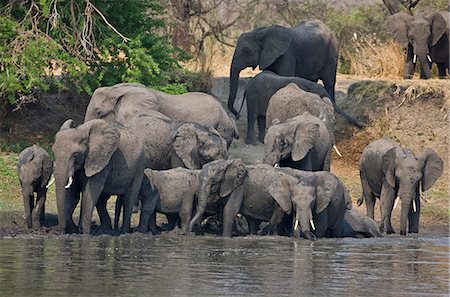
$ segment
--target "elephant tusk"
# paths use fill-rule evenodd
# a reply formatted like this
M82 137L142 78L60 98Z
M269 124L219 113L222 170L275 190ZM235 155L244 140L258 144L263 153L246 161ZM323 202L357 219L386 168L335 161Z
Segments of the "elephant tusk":
M398 203L400 199L400 198L401 197L397 196L394 202L393 210L394 209L395 211L395 207L396 208Z
M315 229L316 229L314 224L313 219L310 219L310 223L313 230L315 231Z
M416 64L417 60L417 56L418 55L414 54L412 62L415 64Z
M430 63L432 63L432 60L429 54L428 56L427 54L427 58Z
M48 189L55 181L55 179L53 175L51 179L49 182L46 187Z
M65 187L67 189L71 187L69 186L71 186L73 181L73 177L71 176L70 176L67 184Z
M294 227L294 231L298 230L298 227L299 223L298 219L296 219Z
M335 150L339 157L342 157L342 155L336 146L337 145L333 145L333 149Z
M275 165L274 163L274 168L279 168L280 166L279 162L278 164L277 162Z
M416 203L414 199L412 202L412 204L414 213L416 213L417 209L416 208Z

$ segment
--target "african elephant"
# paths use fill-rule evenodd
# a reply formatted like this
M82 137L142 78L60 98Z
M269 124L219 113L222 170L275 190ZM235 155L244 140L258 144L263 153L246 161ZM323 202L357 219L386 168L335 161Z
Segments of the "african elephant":
M50 177L53 172L53 161L47 152L36 144L26 148L19 154L17 168L17 173L20 182L23 198L26 220L28 228L32 228L36 229L40 227L45 218L45 203L47 190L49 183ZM36 205L35 200L34 193L36 193Z
M149 229L154 235L159 232L156 225L156 212L163 213L168 216L169 226L169 230L173 229L179 216L182 231L186 233L188 232L194 201L198 191L200 170L191 170L183 168L174 168L174 169L159 171L160 170L145 169L145 175L139 196L142 203L139 226L138 228L140 232L147 232Z
M191 219L188 231L192 231L195 224L202 218L204 214L211 215L219 213L222 214L223 224L223 236L231 236L234 220L239 210L242 200L240 193L246 174L246 170L243 162L239 159L233 159L229 160L217 160L204 165L199 176L199 185L196 209L195 215Z
M122 230L124 233L129 231L132 208L137 199L143 176L145 163L143 145L139 137L130 129L116 122L112 122L96 119L75 127L75 123L71 120L67 120L56 134L54 143L52 147L56 159L55 174L56 195L59 224L62 232L73 232L78 230L73 221L72 215L82 192L82 200L80 222L83 234L89 234L91 225L91 219L94 206L97 206L102 226L107 229L111 229L111 222L106 209L106 200L111 195L122 195L124 200L124 210Z
M404 74L404 79L412 78L415 70L417 59L420 61L421 69L421 78L429 79L432 75L431 70L432 63L436 63L439 71L439 77L443 78L446 77L446 69L449 70L449 38L450 24L449 20L450 14L448 11L433 12L418 14L414 16L408 14L404 12L399 12L393 15L388 18L387 27L390 32L401 46L406 49L406 54Z
M265 151L263 162L273 166L277 164L285 168L285 166L298 169L312 171L330 171L332 141L328 130L324 123L318 118L312 115L308 111L300 115L295 117L284 122L275 122L269 129L264 139Z
M254 135L254 129L255 121L257 121L259 130L259 138L262 143L266 129L269 125L266 124L266 113L271 97L280 89L291 83L296 84L301 89L307 92L316 94L327 102L331 97L322 85L303 78L292 76L282 76L268 70L264 70L250 80L245 89L244 97L242 105L246 99L247 105L247 129L246 144L255 144ZM350 122L358 127L362 127L363 125L342 111L332 99L331 101L333 107L336 112L344 117Z
M338 57L338 41L331 30L319 20L307 20L300 22L298 26L291 28L274 25L267 27L261 27L249 32L243 33L239 38L233 56L230 72L230 89L228 103L229 109L236 117L238 113L233 107L237 91L240 71L248 67L255 69L258 65L261 70L269 70L281 76L292 76L301 77L317 83L320 78L324 83L325 88L334 102L334 90Z
M326 171L310 172L285 167L278 169L282 172L296 178L294 182L285 178L276 181L271 187L270 192L276 199L287 214L292 214L293 221L295 222L293 228L294 236L297 236L300 228L302 237L312 240L322 237L342 237L344 225L344 218L346 210L351 208L351 197L345 185L334 175Z
M347 209L345 213L345 220L342 237L354 237L358 238L373 237L381 237L382 235L379 227L376 221L361 213L355 209Z
M402 203L400 226L400 235L406 235L407 219L409 225L408 229L410 233L418 233L419 227L420 203L419 194L421 186L421 191L427 191L437 180L441 175L443 171L443 161L432 149L428 149L421 155L417 158L411 149L401 147L389 138L385 137L374 141L366 146L361 156L359 167L362 187L362 196L358 200L358 206L365 202L368 216L373 219L374 215L375 197L379 197L381 204L381 221L380 228L381 232L394 233L391 223L391 214L395 204L396 197L401 199Z
M88 105L85 116L85 122L93 119L97 119L101 118L110 120L114 119L125 125L135 117L141 114L146 114L150 111L156 111L172 119L177 120L197 123L207 127L216 129L219 133L226 141L229 146L234 138L238 138L239 136L236 124L232 118L226 112L218 100L209 94L197 92L193 92L180 95L173 95L148 88L141 84L133 83L123 83L108 87L103 87L96 89Z

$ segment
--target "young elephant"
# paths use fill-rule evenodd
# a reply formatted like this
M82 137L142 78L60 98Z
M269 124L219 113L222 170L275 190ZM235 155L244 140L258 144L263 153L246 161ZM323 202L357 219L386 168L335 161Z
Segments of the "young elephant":
M354 237L358 238L373 237L381 237L382 235L379 227L376 221L361 213L355 209L347 209L345 213L345 220L342 237Z
M182 231L186 233L189 231L189 223L191 218L194 199L198 191L200 170L191 170L183 168L175 168L173 169L160 171L156 170L146 169L144 178L140 193L140 197L142 204L139 227L138 228L140 232L146 232L150 230L153 234L159 233L156 224L156 212L163 213L168 216L170 230L174 228L176 222L179 216Z
M278 164L283 167L288 167L310 171L330 171L330 163L332 143L326 126L320 119L312 115L308 111L300 115L281 123L274 123L269 129L264 139L265 151L263 162L272 166Z
M394 201L396 197L401 199L402 203L400 226L400 235L406 235L407 219L409 227L408 229L410 233L418 233L419 227L420 203L420 186L422 191L427 191L437 180L441 175L443 171L443 161L433 150L428 149L417 158L411 149L403 148L388 138L382 138L367 145L362 154L360 161L360 173L363 195L358 201L359 206L365 201L368 216L373 219L374 215L375 197L379 197L381 204L381 221L380 228L381 232L394 233L391 223L391 214L395 204Z
M26 220L28 228L32 228L36 229L40 227L44 220L45 216L45 203L47 190L49 183L50 177L53 172L53 162L48 153L43 149L37 145L34 145L25 149L19 154L19 158L17 166L17 174L19 178L21 186L23 198ZM36 194L36 205L34 199L34 191Z
M78 229L73 222L72 215L82 192L81 223L83 233L89 234L91 225L91 219L94 206L97 206L102 226L107 229L111 229L111 222L106 209L107 198L111 195L122 195L124 200L124 211L122 232L129 232L132 209L137 199L144 172L145 161L142 142L134 132L116 122L107 122L103 120L93 120L76 127L72 120L67 120L62 126L57 134L52 148L56 159L55 175L56 193L59 223L62 232L72 232Z

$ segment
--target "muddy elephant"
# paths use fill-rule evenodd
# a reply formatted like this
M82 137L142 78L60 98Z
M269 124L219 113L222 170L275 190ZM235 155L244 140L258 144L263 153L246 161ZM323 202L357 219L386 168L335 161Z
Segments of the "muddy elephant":
M345 220L342 237L366 238L371 237L382 237L379 226L376 221L363 214L357 210L353 208L351 209L347 209L345 213Z
M264 70L251 79L246 86L242 103L243 105L246 100L247 108L247 135L245 140L247 144L255 144L255 133L254 131L255 121L258 125L259 139L261 142L264 138L264 134L270 123L266 124L266 114L270 99L277 91L291 83L295 84L299 88L310 93L316 94L325 101L328 101L331 97L322 85L303 78L297 77L282 76L268 70ZM364 125L345 113L340 109L334 101L330 100L335 111L342 116L348 121L358 127L362 127Z
M147 114L148 111L156 111L172 119L177 120L191 122L200 124L208 128L215 128L226 141L229 146L234 138L238 138L239 136L236 124L232 118L227 113L218 100L212 96L206 93L194 92L178 95L173 95L148 88L141 84L133 83L122 83L109 87L103 87L96 89L88 105L85 116L85 122L94 119L105 119L109 120L114 119L125 125L135 117L141 114Z
M420 61L421 73L421 78L429 79L432 75L431 70L432 63L436 63L438 68L439 77L443 78L447 76L447 72L449 68L449 39L450 23L449 19L450 15L448 11L435 11L433 12L423 13L413 16L404 12L399 12L393 15L388 18L387 27L390 32L401 46L406 49L406 55L404 73L404 79L412 78L414 73L417 61Z
M237 91L240 71L248 67L258 67L262 70L268 70L282 76L292 76L301 77L316 82L321 79L331 99L334 100L334 93L338 56L338 42L332 31L323 23L318 20L306 20L299 23L296 27L288 28L276 25L258 28L250 32L243 33L239 38L233 56L230 71L230 89L228 103L229 110L236 116L238 112L234 109L234 103Z
M193 170L182 168L176 168L168 170L159 170L145 169L145 175L139 195L142 204L138 231L143 232L151 231L154 234L159 233L156 223L156 212L166 214L168 221L168 230L172 230L179 219L181 228L184 233L189 232L189 224L191 219L194 200L198 191L200 170Z
M77 232L78 229L71 218L82 193L80 226L84 234L89 234L93 209L97 206L102 227L108 230L111 229L111 221L106 210L106 200L111 195L123 195L124 209L122 232L129 232L131 215L133 206L136 202L144 173L145 164L143 144L138 136L130 129L116 122L110 122L96 119L76 127L72 120L67 120L56 134L52 149L55 155L55 174L56 195L59 225L62 232Z
M47 190L51 176L53 172L53 161L47 152L36 144L26 148L19 154L16 170L20 182L23 199L26 221L28 228L38 229L43 224L45 217L45 205ZM36 199L35 201L34 193L36 193Z
M310 171L330 171L331 151L333 144L326 126L320 119L312 115L308 111L300 115L295 117L284 122L276 122L269 128L264 140L265 150L263 162L272 166L276 165Z
M381 208L381 219L380 230L389 234L394 232L391 222L391 214L396 205L397 199L401 200L400 234L405 236L408 223L408 233L418 233L419 227L420 205L420 191L426 192L438 179L442 175L443 169L443 161L432 149L428 149L417 158L410 148L403 148L389 138L385 137L374 141L366 146L361 156L359 166L362 189L362 196L358 200L358 206L365 202L368 216L373 219L376 197L380 198Z

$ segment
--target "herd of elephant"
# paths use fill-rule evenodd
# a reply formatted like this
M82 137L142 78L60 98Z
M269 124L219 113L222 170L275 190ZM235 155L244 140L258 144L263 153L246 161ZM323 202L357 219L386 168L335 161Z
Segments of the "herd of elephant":
M228 159L228 150L233 140L239 137L237 126L218 100L209 94L194 92L181 95L171 95L134 83L125 83L96 89L85 112L84 123L78 126L70 119L63 123L56 135L52 148L55 158L55 168L53 173L53 161L46 151L34 144L20 153L17 168L22 190L28 228L39 228L44 218L44 205L50 178L54 173L59 227L63 233L90 233L93 211L96 207L103 231L119 229L119 217L123 209L121 233L130 233L133 208L139 201L141 206L138 231L158 234L162 230L156 221L156 213L166 214L168 223L165 229L171 230L178 225L184 234L198 229L206 217L217 216L221 222L223 236L232 236L236 216L245 217L250 234L257 234L262 222L268 222L267 232L274 235L301 236L305 238L356 236L380 236L384 233L392 233L391 212L401 198L400 234L419 231L420 192L428 190L443 173L443 160L430 148L417 158L410 149L401 147L388 138L377 139L365 148L360 161L360 173L363 193L357 204L366 203L367 216L352 208L352 200L343 182L330 172L331 151L335 144L334 131L335 111L360 128L364 125L339 109L334 100L338 47L336 39L330 29L318 20L302 21L295 29L276 26L261 28L242 34L237 43L231 67L228 106L232 113L239 117L234 105L240 71L246 67L260 67L263 71L249 82L245 91L248 115L247 144L256 144L253 125L258 122L259 141L264 143L265 151L262 164L247 165L240 159ZM113 225L106 206L110 195L118 195ZM381 202L381 225L374 222L374 207L377 196ZM79 225L74 223L73 214L81 198ZM319 78L325 86L317 84Z

